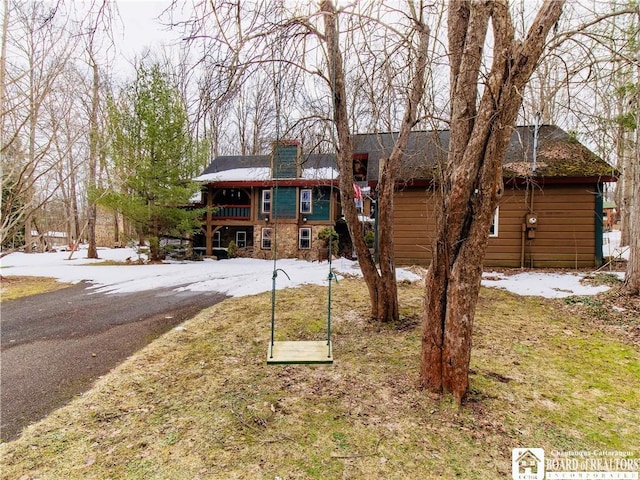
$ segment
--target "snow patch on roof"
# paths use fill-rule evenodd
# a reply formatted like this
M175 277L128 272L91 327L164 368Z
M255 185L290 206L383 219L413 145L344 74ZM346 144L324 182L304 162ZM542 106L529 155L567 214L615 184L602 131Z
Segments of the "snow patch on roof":
M339 173L336 169L329 167L325 167L321 168L304 168L302 172L302 179L325 180L329 180L338 179Z
M271 169L268 167L254 167L252 168L242 168L232 169L214 173L204 174L195 178L195 181L202 182L244 181L266 181L271 180ZM330 167L325 167L321 168L303 168L301 178L305 180L328 180L337 179L339 174L337 170Z
M256 167L252 168L240 168L227 170L219 172L201 175L195 178L195 181L204 182L238 181L242 181L269 180L271 175L271 169L268 167Z

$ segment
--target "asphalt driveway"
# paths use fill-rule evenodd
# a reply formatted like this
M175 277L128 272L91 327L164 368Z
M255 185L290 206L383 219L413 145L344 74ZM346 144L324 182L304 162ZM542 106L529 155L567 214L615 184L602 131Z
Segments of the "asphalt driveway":
M139 349L175 326L192 317L200 311L223 300L225 296L215 292L177 292L171 288L123 294L95 293L82 283L60 290L3 302L0 307L0 436L3 442L15 439L24 427L44 417L77 395L89 389L94 381Z

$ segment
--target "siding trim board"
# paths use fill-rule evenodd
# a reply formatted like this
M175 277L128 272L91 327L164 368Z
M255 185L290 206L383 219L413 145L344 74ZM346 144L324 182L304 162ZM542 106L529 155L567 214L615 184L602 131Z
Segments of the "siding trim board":
M594 213L595 217L594 221L595 225L595 266L599 267L604 263L603 246L603 227L604 223L603 206L603 197L602 193L603 189L603 185L598 185L598 192L595 196L595 206Z

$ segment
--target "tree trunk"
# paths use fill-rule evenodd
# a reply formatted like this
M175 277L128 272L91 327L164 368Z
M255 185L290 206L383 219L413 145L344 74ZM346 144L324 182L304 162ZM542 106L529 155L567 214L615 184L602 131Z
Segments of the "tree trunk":
M630 219L629 230L630 230L629 243L629 258L627 264L625 279L625 286L628 292L633 295L640 295L640 154L640 150L636 147L636 158L633 170L633 183L635 191L632 200L629 219ZM637 126L636 131L636 141L640 141L640 136L637 132L640 130Z
M119 215L117 211L113 211L113 219L114 237L114 241L115 245L118 245L123 246L120 242L120 238L119 219Z
M482 273L482 262L486 250L493 213L502 194L502 164L518 111L522 103L521 93L542 53L548 31L558 20L562 9L563 1L545 0L524 41L517 41L507 5L501 2L470 2L459 0L450 2L448 22L451 75L451 125L448 161L444 178L440 179L436 196L440 204L433 250L433 259L426 278L420 380L424 387L435 393L450 392L460 405L468 392L468 377L472 340L473 323ZM494 40L493 63L488 76L484 77L481 71L482 52L490 20L493 27ZM481 78L486 78L481 101L476 102Z
M630 164L632 172L632 182L634 192L631 198L629 220L629 256L625 278L625 286L629 293L633 295L640 295L640 87L640 62L636 62L636 66L635 117L636 122L635 129L635 155ZM640 24L640 5L637 5L638 24ZM637 34L638 40L640 40L640 30Z
M98 154L98 113L99 91L99 71L93 50L93 36L90 41L89 50L89 57L91 65L93 77L90 111L89 126L89 155L88 178L88 220L88 247L87 258L98 258L95 233L97 212L96 202L95 198Z

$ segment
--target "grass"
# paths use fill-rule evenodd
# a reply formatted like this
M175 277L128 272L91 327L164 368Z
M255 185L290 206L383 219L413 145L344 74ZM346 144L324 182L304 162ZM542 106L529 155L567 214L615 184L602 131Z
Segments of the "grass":
M470 397L460 410L449 397L436 398L417 388L420 339L419 316L422 290L418 285L400 284L403 321L392 326L369 323L366 288L361 280L342 280L334 287L332 319L335 363L331 366L266 366L269 331L270 294L230 299L211 308L145 348L96 383L93 389L30 428L16 441L0 445L1 478L78 479L189 479L229 478L302 479L367 478L480 479L511 478L511 448L524 446L558 450L634 450L640 437L637 413L640 409L640 355L637 348L599 330L569 311L563 302L520 297L498 290L482 289L475 324ZM277 339L318 339L326 318L326 290L313 285L277 293Z
M47 277L13 276L1 276L0 301L5 301L36 294L54 291L69 286L69 284L60 282L55 279Z

